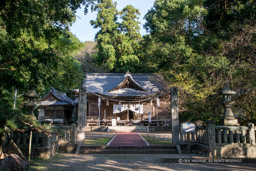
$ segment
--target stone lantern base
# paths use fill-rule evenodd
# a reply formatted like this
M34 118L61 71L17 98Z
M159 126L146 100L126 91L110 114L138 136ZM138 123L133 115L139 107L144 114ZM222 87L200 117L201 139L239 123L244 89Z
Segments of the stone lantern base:
M224 126L240 126L239 122L238 124L238 119L224 119Z

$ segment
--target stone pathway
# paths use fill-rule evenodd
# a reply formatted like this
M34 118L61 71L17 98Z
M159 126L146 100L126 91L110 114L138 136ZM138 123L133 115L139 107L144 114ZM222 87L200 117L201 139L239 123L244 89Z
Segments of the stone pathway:
M148 145L144 139L139 135L141 134L129 132L120 132L118 133L117 133L115 137L112 139L108 145L113 146L146 146Z

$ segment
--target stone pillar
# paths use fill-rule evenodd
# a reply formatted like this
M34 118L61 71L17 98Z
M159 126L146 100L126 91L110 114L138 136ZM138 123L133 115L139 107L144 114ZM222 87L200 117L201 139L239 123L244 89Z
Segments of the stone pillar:
M179 127L179 120L178 103L178 91L179 91L177 87L174 87L170 89L171 99L171 117L172 123L171 121L172 127L172 144L174 145L178 145L179 143L179 136L180 132Z
M74 123L72 124L71 125L71 135L70 140L72 144L76 143L76 135L77 133L76 128L76 124Z
M208 121L207 124L206 128L207 142L208 147L209 151L209 157L214 157L214 148L213 148L215 145L215 126L213 121Z
M249 142L251 145L255 145L255 128L253 123L249 123L248 125L249 131Z
M206 129L207 139L207 143L209 146L210 147L215 145L215 125L213 121L208 121L207 124Z
M79 95L78 112L78 118L77 125L78 123L77 128L78 128L77 131L77 139L78 143L83 142L85 138L85 133L86 121L87 107L87 103L86 86L85 88L84 86L79 89Z

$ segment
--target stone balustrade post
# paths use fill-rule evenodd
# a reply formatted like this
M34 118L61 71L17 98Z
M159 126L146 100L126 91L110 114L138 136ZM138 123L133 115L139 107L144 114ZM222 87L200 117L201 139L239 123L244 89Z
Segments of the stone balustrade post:
M240 136L241 132L238 130L236 130L235 138L235 142L238 143L240 143Z
M227 136L227 129L224 129L223 132L223 143L228 143Z
M77 130L77 139L78 143L82 143L85 139L85 132L86 122L87 106L87 101L86 86L85 88L84 86L79 89L79 95L78 112L78 119L77 123L78 121Z
M222 143L221 130L219 128L217 131L217 143Z
M206 142L208 146L209 150L209 157L214 157L214 151L213 147L215 146L215 125L213 121L208 121L206 127L206 135L207 137Z
M233 130L231 128L229 131L229 142L232 144L234 141Z
M242 129L241 142L241 143L245 144L246 142L246 130Z
M214 125L213 121L208 121L207 124L206 128L207 142L208 146L211 147L215 146L215 123Z
M71 136L70 140L72 144L76 143L76 132L77 134L76 128L76 124L74 123L72 124L71 125Z
M255 128L253 123L249 123L248 125L249 131L248 130L249 134L249 142L251 145L255 145Z
M42 147L50 147L51 145L50 141L50 137L49 137L43 133L42 134Z
M39 134L36 130L34 133L34 136L33 136L35 139L35 145L37 146L39 143Z
M170 89L171 99L171 116L172 124L171 122L172 128L172 144L174 145L178 145L180 142L180 136L179 119L178 102L178 91L179 91L177 87L174 87Z

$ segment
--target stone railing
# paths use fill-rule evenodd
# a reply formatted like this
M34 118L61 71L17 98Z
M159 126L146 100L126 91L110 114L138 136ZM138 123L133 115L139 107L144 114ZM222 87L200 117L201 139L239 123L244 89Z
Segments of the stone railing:
M207 138L206 134L207 136L206 130L206 126L197 126L195 132L195 138L196 142L204 144L207 144Z
M40 133L35 131L33 131L32 138L32 147L46 147L51 146L52 142L54 142L56 137L54 136L56 135L52 134L49 136L45 135L44 133ZM15 144L19 146L19 147L28 146L29 140L29 133L26 133L14 132L10 134L11 139L15 142ZM11 142L9 138L6 138L5 144L7 145L11 144Z
M76 141L76 132L77 132L76 128L76 124L74 123L70 126L55 126L51 128L55 129L54 128L58 130L57 133L56 141L62 140L67 141L71 143L75 143Z
M216 142L215 140L216 145L223 145L230 144L234 143L245 144L255 145L255 131L254 124L250 123L249 125L248 123L248 127L244 126L217 126L216 125L215 130Z
M215 126L212 122L208 122L206 126L196 126L195 133L188 133L185 137L185 141L195 142L206 152L211 156L232 157L256 157L256 154L253 153L256 149L255 142L256 137L255 130L256 130L253 123L249 123L248 126Z
M36 131L33 131L32 136L32 155L35 156L39 156L42 158L49 158L54 155L58 150L60 143L58 142L63 141L73 144L76 143L76 124L72 124L71 126L60 126L58 127L56 126L52 127L61 130L60 132L56 131L48 136L44 133L40 133ZM14 142L21 150L26 155L28 151L29 137L29 133L11 132L10 137ZM4 148L5 152L10 153L15 153L18 151L14 148L13 144L10 139L6 137L4 143Z
M234 143L255 145L255 134L256 126L255 128L253 123L249 123L247 127L245 126L216 126L212 123L209 123L205 126L196 126L195 132L185 133L181 134L181 142L193 141L207 145L213 146L216 145L225 145Z

